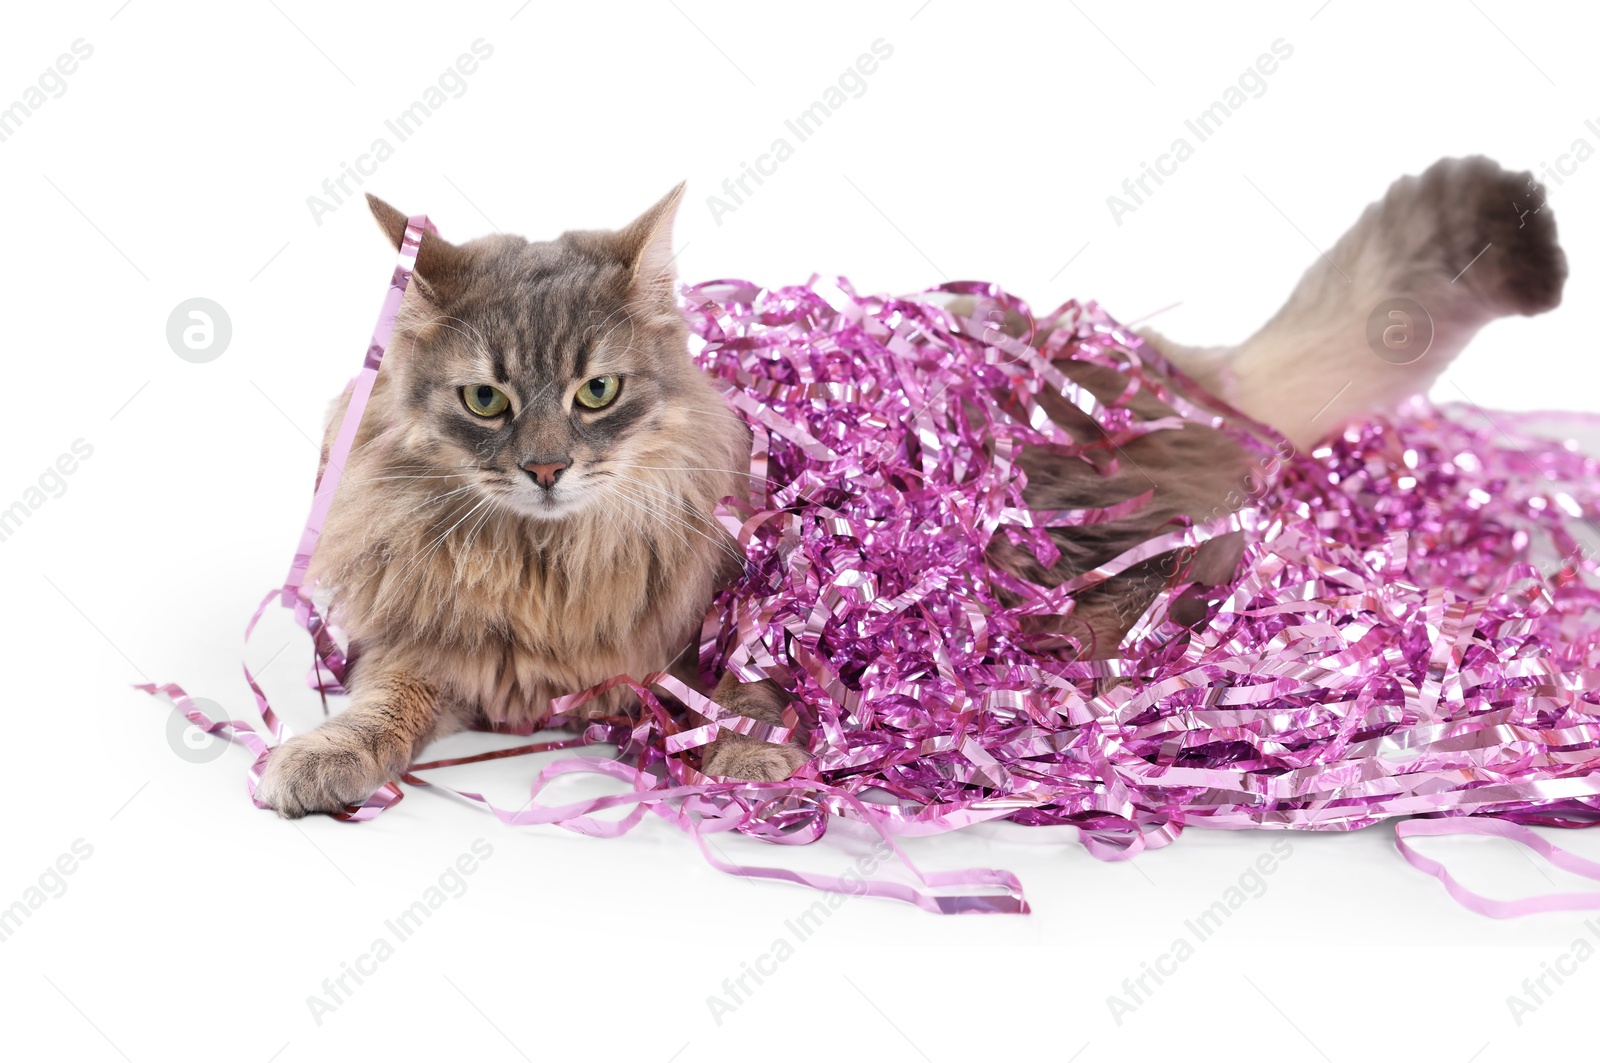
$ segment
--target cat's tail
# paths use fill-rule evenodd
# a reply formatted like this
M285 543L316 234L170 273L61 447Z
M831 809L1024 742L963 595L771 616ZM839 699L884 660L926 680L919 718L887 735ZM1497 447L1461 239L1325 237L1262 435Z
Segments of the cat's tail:
M1308 269L1283 308L1255 334L1237 347L1193 348L1175 344L1154 332L1141 330L1163 353L1242 411L1277 428L1303 449L1363 412L1386 409L1428 389L1461 348L1489 320L1511 314L1533 315L1558 306L1568 267L1543 190L1528 173L1512 174L1484 156L1440 160L1420 175L1399 178L1382 199L1369 206L1351 230Z

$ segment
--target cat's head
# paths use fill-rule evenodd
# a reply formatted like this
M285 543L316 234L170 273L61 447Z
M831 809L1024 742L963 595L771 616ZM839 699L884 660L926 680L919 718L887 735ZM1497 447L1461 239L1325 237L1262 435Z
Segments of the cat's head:
M682 185L619 231L572 231L544 243L499 234L456 245L431 234L424 236L385 370L391 373L390 427L404 439L404 457L465 478L505 509L538 520L559 520L620 493L644 500L663 466L689 467L687 435L710 416L730 420L729 412L688 357L686 327L675 305L670 232ZM407 220L399 211L369 194L372 212L397 248Z

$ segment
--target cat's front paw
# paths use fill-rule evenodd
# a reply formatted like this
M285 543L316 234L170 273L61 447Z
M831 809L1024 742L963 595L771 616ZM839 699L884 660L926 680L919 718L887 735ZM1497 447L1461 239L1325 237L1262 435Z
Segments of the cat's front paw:
M314 812L332 813L363 800L389 781L389 773L371 750L364 747L355 735L336 728L323 727L303 735L295 736L273 750L266 763L256 794L257 801L272 808L283 818L299 818Z
M774 744L729 730L722 730L706 751L702 764L702 772L715 776L761 782L773 782L787 779L810 759L805 748L797 743ZM743 716L772 725L782 725L784 710L792 699L772 680L740 682L731 671L723 675L713 692L713 699L722 707Z
M775 782L787 779L810 759L806 750L795 744L774 744L725 730L711 744L702 764L703 772L713 776L762 782Z

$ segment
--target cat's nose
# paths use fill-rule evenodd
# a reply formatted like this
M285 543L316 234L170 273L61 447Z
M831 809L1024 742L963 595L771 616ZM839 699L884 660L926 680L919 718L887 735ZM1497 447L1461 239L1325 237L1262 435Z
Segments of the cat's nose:
M564 456L548 461L530 460L521 466L538 486L545 489L553 488L562 474L570 465L570 458Z

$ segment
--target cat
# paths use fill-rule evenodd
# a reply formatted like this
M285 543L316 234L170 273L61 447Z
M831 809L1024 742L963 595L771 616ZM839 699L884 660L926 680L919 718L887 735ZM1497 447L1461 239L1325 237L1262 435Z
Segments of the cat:
M668 669L734 712L776 725L789 699L775 684L724 676L707 691L698 674L699 625L717 589L741 570L742 554L711 513L721 497L748 495L750 432L689 357L686 325L675 303L671 235L682 184L620 231L572 231L546 243L497 234L458 245L425 236L394 334L312 562L311 576L332 593L336 617L360 651L348 678L351 705L310 732L289 739L267 760L257 798L286 818L340 810L397 777L425 744L467 726L536 726L549 715L551 699L614 677ZM1533 179L1480 157L1441 160L1419 176L1400 178L1302 278L1282 310L1238 347L1187 348L1146 329L1144 339L1248 418L1274 425L1291 445L1305 448L1349 420L1423 392L1480 326L1503 314L1536 314L1558 305L1567 270L1551 213ZM1029 551L997 536L989 556L998 567L1052 587L1148 539L1174 516L1205 517L1235 509L1250 472L1244 453L1223 432L1190 424L1137 437L1112 475L1025 449L1026 503L1039 510L1105 506L1155 486L1154 501L1126 519L1050 532L1062 558L1048 569ZM1228 582L1243 547L1236 535L1132 567L1084 594L1069 617L1036 621L1064 653L1107 656L1153 596L1179 572L1202 585ZM765 781L787 778L808 759L801 743L774 744L723 729L701 764L709 776ZM1368 316L1388 299L1404 296L1427 309L1433 338L1423 359L1382 359L1367 340ZM1123 377L1104 367L1061 361L1061 370L1103 399L1122 391ZM370 208L392 245L400 246L406 216L369 194ZM621 686L578 710L587 716L631 712L633 695ZM1010 321L1006 330L1042 346L1055 323ZM1070 428L1072 410L1045 394L1046 410ZM323 460L350 396L333 404ZM1160 417L1160 402L1141 395L1135 412Z

